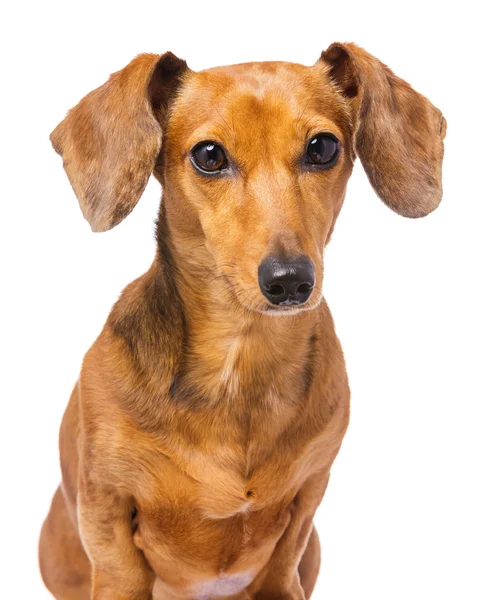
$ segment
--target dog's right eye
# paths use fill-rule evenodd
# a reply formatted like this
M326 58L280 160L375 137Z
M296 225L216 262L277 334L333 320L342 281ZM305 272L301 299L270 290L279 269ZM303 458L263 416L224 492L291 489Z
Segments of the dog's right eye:
M228 161L225 152L221 146L211 141L205 141L197 144L191 152L191 159L193 164L200 172L208 174L214 174L220 172L228 167Z

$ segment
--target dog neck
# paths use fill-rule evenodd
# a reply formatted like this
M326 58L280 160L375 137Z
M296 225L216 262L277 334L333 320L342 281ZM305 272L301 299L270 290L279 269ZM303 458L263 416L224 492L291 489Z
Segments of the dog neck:
M215 403L224 399L252 403L280 395L280 386L288 390L290 380L299 388L303 380L316 320L317 311L303 311L285 316L270 316L246 308L233 296L230 280L224 277L201 240L192 240L187 244L176 244L171 250L176 268L176 284L183 308L186 334L182 360L183 368L176 381L183 379L184 383L175 391L180 395L188 389L195 388L203 402Z

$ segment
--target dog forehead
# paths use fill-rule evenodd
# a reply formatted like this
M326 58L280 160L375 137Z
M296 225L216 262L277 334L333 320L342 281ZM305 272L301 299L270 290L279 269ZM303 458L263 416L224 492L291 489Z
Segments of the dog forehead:
M286 62L253 62L212 68L197 72L191 72L187 75L171 109L169 127L192 131L207 124L216 124L223 128L238 128L245 129L265 121L273 127L286 127L291 123L304 120L315 115L334 118L342 116L343 106L328 78L326 67L318 63L310 67Z
M197 73L203 82L221 80L236 90L247 91L261 97L268 93L281 92L293 90L295 92L302 91L305 87L317 82L317 74L314 68L294 63L271 61L265 62L252 62L209 68Z

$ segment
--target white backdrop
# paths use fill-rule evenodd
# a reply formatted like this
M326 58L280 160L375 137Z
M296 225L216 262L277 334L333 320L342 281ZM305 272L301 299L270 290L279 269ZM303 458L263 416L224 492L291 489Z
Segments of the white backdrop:
M26 2L2 8L1 164L1 392L1 597L7 599L49 599L38 575L36 548L39 529L59 480L57 440L59 422L85 352L96 337L122 287L149 267L154 252L153 225L159 201L159 185L153 180L134 212L115 231L94 235L82 217L59 158L52 149L47 136L69 108L139 52L172 50L194 69L253 60L282 60L312 64L332 41L355 41L385 62L442 110L448 122L444 171L444 199L439 209L424 220L408 220L391 213L375 196L358 162L349 186L347 199L327 254L326 293L346 355L352 392L352 422L316 520L323 547L322 571L313 600L456 600L497 598L496 385L496 152L494 19L489 15L489 2L316 2L147 2Z

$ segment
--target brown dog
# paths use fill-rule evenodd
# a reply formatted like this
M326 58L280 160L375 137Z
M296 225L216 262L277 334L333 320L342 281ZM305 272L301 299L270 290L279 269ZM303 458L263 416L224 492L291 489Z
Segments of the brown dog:
M62 479L40 537L40 567L46 585L58 600L267 599L300 600L311 597L320 564L320 549L312 518L325 492L330 469L348 425L349 391L342 352L327 305L322 298L323 253L344 200L346 186L357 152L376 192L387 205L404 216L420 218L436 208L441 198L441 170L445 121L439 110L375 58L353 44L333 44L312 67L283 63L254 63L193 72L173 54L141 55L74 107L51 135L86 218L96 232L118 225L134 208L152 171L164 188L157 228L157 255L149 271L126 288L85 360L62 423L60 438Z

